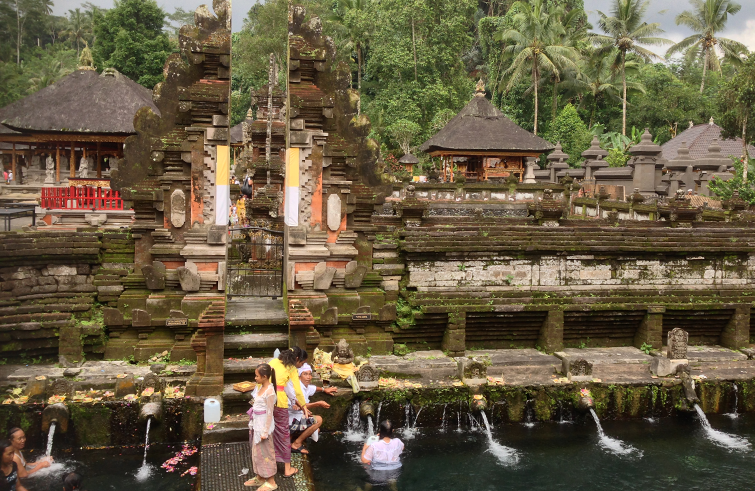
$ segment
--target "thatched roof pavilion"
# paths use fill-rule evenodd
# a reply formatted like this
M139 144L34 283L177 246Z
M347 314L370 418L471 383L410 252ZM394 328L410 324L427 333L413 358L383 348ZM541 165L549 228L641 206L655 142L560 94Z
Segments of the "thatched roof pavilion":
M477 180L485 180L495 177L506 177L513 173L521 179L523 174L525 157L538 157L543 153L555 149L553 144L523 129L508 118L485 98L484 85L480 81L475 95L469 103L436 134L420 146L420 150L429 153L432 157L441 156L447 165L454 161L461 172L465 172L468 179Z
M28 167L34 155L52 155L56 162L55 182L61 182L61 154L69 157L69 177L76 177L77 157L94 157L95 165L90 169L93 175L96 169L97 179L102 177L102 157L122 158L124 141L129 136L136 133L133 124L135 114L141 107L147 107L160 114L152 99L152 91L140 85L113 69L106 69L101 75L89 66L83 66L59 81L7 106L0 108L0 141L12 144L12 167L17 181L19 176L15 171L18 146L23 145L28 149L20 152L25 158ZM33 171L44 172L44 156L40 161L42 168Z

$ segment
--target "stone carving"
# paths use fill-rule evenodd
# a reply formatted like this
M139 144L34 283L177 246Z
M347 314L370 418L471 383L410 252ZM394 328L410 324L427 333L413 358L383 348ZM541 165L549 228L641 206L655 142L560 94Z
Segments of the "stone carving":
M151 327L151 317L150 313L145 310L141 309L132 309L132 325L135 327Z
M584 359L581 358L574 361L570 364L570 371L571 375L576 376L591 376L593 369L593 365Z
M165 287L166 268L163 262L159 261L153 261L152 264L142 267L142 275L144 276L147 288L151 290L163 290Z
M332 231L338 231L341 225L341 201L340 197L336 194L332 194L328 197L327 204L327 222L328 228Z
M201 278L197 273L191 271L186 267L180 267L176 269L182 290L188 292L192 292L199 291Z
M327 266L326 262L320 262L315 266L314 273L314 290L327 290L331 285L337 268Z
M473 380L478 379L482 379L486 378L487 374L487 370L486 366L482 363L473 359L464 365L463 374L463 379L469 379Z
M79 167L79 177L82 178L87 178L89 177L89 173L90 159L85 157L80 158Z
M45 171L46 175L45 179L44 184L55 184L55 163L51 155L49 155L45 161Z
M687 359L688 333L680 328L675 328L668 332L667 339L667 356L671 359Z
M171 195L171 208L170 219L173 226L180 229L185 224L186 218L186 198L184 192L176 188Z
M56 380L52 384L52 395L56 395L60 396L65 395L71 395L73 392L73 386L72 382L66 379L61 378Z
M160 381L158 376L154 373L151 372L144 375L144 378L141 384L141 389L142 391L147 388L153 388L156 393L160 390Z
M353 363L354 359L354 354L348 343L345 339L341 339L337 344L332 354L332 359L334 363L342 364L346 364Z
M377 382L379 379L379 374L377 370L373 367L369 365L362 365L357 373L357 380L360 382Z

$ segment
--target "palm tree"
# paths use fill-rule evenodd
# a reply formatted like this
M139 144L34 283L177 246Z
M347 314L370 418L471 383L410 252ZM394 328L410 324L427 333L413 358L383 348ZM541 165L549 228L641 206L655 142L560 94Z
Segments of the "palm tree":
M54 83L70 73L72 72L64 66L61 60L52 59L48 64L41 67L36 76L29 79L29 84L28 93L33 93Z
M621 72L623 89L622 106L622 134L626 137L627 89L626 72L625 67L627 54L633 54L646 61L653 59L660 59L660 56L641 46L642 45L655 45L672 44L672 41L657 36L665 32L657 22L649 24L643 20L649 5L649 0L613 0L613 5L610 17L600 11L598 25L605 34L591 33L590 37L596 46L606 52L617 48L617 56L613 63L617 70Z
M67 33L69 39L73 42L75 41L77 49L77 59L80 53L80 42L86 40L86 36L91 32L90 25L84 12L81 12L80 7L73 10L69 10L69 18L68 16L69 25Z
M703 93L708 68L721 72L721 66L716 48L717 46L724 57L737 62L741 61L740 54L747 52L747 48L739 42L725 38L717 37L716 34L724 29L729 16L737 13L741 9L740 5L730 0L689 0L695 9L681 12L676 18L676 25L684 25L692 29L695 33L669 48L665 57L684 51L690 59L699 56L703 58L703 74L699 93Z
M370 36L369 27L369 20L367 16L370 0L344 0L338 4L342 7L329 15L329 19L341 25L346 31L346 35L348 42L344 48L347 49L352 49L356 52L357 62L357 89L361 95L362 68L363 62L363 48L368 41ZM359 115L361 112L361 99L357 104L357 109Z
M583 95L582 104L583 106L589 102L591 106L591 114L588 128L592 128L595 122L595 112L600 101L606 99L621 101L622 85L616 79L617 74L612 63L617 57L616 51L602 52L596 50L584 60L584 65L578 78L577 85ZM640 83L629 80L626 82L628 92L634 92L645 93L645 87ZM627 61L624 68L627 74L637 73L640 65L635 61Z
M530 74L534 96L534 135L538 130L538 114L539 98L538 89L543 73L550 73L558 80L562 70L575 67L579 54L574 47L561 45L557 39L566 31L560 22L564 16L562 7L558 7L552 12L548 12L545 0L534 0L532 4L524 1L518 1L511 7L518 12L513 18L515 28L496 34L496 39L504 42L504 56L512 58L510 67L502 74L510 78L504 90L508 91L521 82Z

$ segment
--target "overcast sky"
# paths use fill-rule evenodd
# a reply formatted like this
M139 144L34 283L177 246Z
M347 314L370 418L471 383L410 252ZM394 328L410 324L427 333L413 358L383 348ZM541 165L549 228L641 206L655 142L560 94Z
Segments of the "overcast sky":
M666 37L676 42L691 34L686 28L675 25L675 18L678 13L692 7L687 0L651 0L648 21L661 23L662 28L666 30ZM742 42L751 50L755 50L755 0L738 0L742 7L741 11L730 18L726 30L720 35ZM233 4L233 30L238 31L242 27L244 18L250 7L257 0L248 0L244 1L236 0ZM167 11L171 12L178 6L187 9L194 9L202 3L212 5L212 1L190 0L158 0L158 4ZM606 0L584 0L591 22L595 23L598 16L597 11L601 10L609 16L610 2ZM54 12L59 15L64 15L68 10L81 6L82 0L54 0ZM92 0L93 3L105 8L110 8L114 5L112 0Z

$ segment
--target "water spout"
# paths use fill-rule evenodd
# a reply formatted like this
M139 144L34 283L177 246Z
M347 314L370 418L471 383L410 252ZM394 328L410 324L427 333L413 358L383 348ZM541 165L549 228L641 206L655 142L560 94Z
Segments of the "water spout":
M152 418L151 416L147 416L147 423L145 435L145 447L144 451L143 464L137 472L136 477L137 481L142 482L148 479L152 473L152 469L147 463L147 456L149 444L149 434Z
M51 456L54 435L57 422L53 421L50 425L47 442L46 452L46 456L49 457Z
M492 434L491 429L485 412L483 409L481 413L487 435L489 447L488 451L494 455L502 465L509 466L516 465L519 460L519 453L514 449L502 445L494 440Z
M740 450L745 451L751 449L751 444L747 439L716 430L712 428L705 414L698 404L694 404L694 408L698 415L703 426L707 438L716 444L720 446L734 450Z
M738 417L738 387L736 383L733 384L734 400L733 411L730 413L728 413L725 415L732 419L737 419Z
M376 431L373 431L373 425L372 416L367 416L367 433L368 437L374 435Z
M383 401L380 401L378 405L376 413L375 422L376 426L379 425L380 421L380 414L383 403Z
M354 401L347 417L347 422L346 431L344 432L344 436L347 441L357 442L365 440L365 435L362 429L362 422L360 416L360 405L359 401Z
M440 431L443 432L447 431L446 430L446 425L447 425L445 416L446 414L447 404L444 404L444 406L441 421L441 427Z
M597 428L601 447L610 452L615 454L624 456L627 455L636 454L641 457L642 456L642 452L634 447L625 443L620 440L612 438L606 435L603 430L598 417L594 410L590 407L589 411L595 421Z

